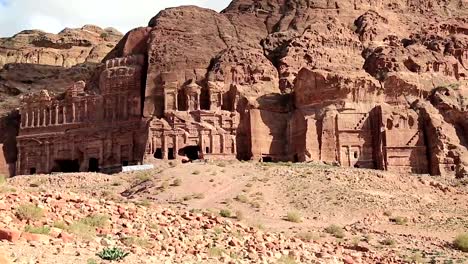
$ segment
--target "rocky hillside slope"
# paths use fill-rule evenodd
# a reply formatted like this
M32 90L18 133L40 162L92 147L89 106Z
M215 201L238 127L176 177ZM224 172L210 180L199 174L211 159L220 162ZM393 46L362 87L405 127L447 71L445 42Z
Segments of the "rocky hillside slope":
M467 255L452 246L453 239L466 230L467 220L461 216L468 212L468 206L465 202L468 181L397 174L369 170L340 168L315 164L236 162L219 162L182 164L160 162L157 170L109 175L89 173L24 176L11 178L0 189L0 264L2 251L15 263L86 263L87 258L99 263L110 263L98 260L97 253L108 247L116 246L131 254L121 263L342 263L465 263Z
M8 38L0 38L0 68L9 63L22 63L48 65L66 67L70 67L80 63L89 62L98 63L115 45L121 39L122 34L116 30L111 28L103 29L93 25L88 25L77 29L66 28L57 34L48 33L38 30L26 30Z

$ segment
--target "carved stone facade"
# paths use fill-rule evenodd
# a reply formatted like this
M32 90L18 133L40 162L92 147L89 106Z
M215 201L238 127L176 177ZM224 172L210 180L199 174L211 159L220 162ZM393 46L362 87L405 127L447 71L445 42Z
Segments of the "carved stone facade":
M20 132L17 141L18 151L17 174L49 173L56 171L88 171L111 170L113 167L140 162L143 150L138 148L137 144L142 130L141 109L141 66L145 60L140 55L106 61L105 68L100 75L99 83L101 94L90 94L85 91L85 82L79 82L68 89L64 95L56 96L43 89L39 94L25 96L22 100L20 112L21 116Z
M338 164L342 166L463 177L468 175L467 122L466 70L462 66L466 59L464 41L454 30L441 30L443 37L434 39L432 32L421 32L423 23L409 23L416 27L406 32L388 31L387 23L396 23L394 28L408 28L399 24L400 19L388 19L380 15L393 12L411 20L414 11L401 12L379 5L380 11L366 11L371 5L346 1L339 1L305 5L295 1L278 1L236 0L222 13L191 6L163 10L145 27L131 30L106 58L103 64L86 83L78 82L63 95L57 96L45 92L24 98L21 108L21 126L18 138L17 174L46 173L59 170L88 171L92 170L111 171L127 164L151 162L155 159L230 159L276 161L319 161ZM246 12L260 8L269 12Z

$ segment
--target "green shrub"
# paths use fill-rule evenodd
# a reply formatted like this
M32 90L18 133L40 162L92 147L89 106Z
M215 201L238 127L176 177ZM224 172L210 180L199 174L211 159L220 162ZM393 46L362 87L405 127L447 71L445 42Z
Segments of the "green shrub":
M25 228L25 232L36 234L42 234L46 235L50 233L50 227L46 226L39 227L35 227L28 225Z
M1 174L0 175L0 185L2 185L6 183L6 176Z
M98 264L98 262L96 260L92 259L88 259L87 262L87 264Z
M180 179L175 179L173 183L173 186L181 186L182 184L182 180Z
M286 218L287 221L291 222L298 223L302 222L302 218L299 212L295 211L291 211L293 212L288 212Z
M325 229L325 232L332 235L333 236L337 238L343 238L345 237L345 233L343 228L337 225L331 225Z
M297 234L297 238L301 239L302 241L307 242L318 241L320 237L318 235L311 232L305 232Z
M63 230L67 229L67 226L65 222L63 221L56 221L58 222L54 222L53 227L58 228Z
M235 199L236 200L242 203L248 203L249 200L248 200L247 196L243 195L237 195Z
M80 237L83 239L87 240L91 240L96 234L96 229L90 226L78 221L71 224L67 229L67 231Z
M407 224L408 220L408 218L406 217L397 216L395 217L390 218L390 221L398 225L403 225Z
M126 252L119 248L115 247L111 248L106 248L102 251L98 253L97 252L97 256L104 260L115 261L121 260L128 256L129 254L130 253Z
M226 217L227 218L231 217L232 214L230 210L226 209L222 209L220 212L220 214L222 217Z
M460 250L463 252L468 252L468 233L463 233L465 234L461 234L456 237L453 243L456 249Z
M293 258L290 256L283 255L278 261L277 263L280 264L295 264L297 263L294 258Z
M385 239L380 242L382 245L390 246L394 246L396 243L396 241L392 239Z
M40 219L44 216L44 210L35 205L31 204L22 204L16 208L15 213L16 217L21 220L34 221L36 221Z
M110 218L108 215L99 214L95 214L84 218L80 220L80 222L91 227L100 228L102 228L106 226L107 225Z
M137 237L130 236L132 237L126 237L121 239L121 242L126 246L130 247L135 245L140 247L145 248L149 247L150 244L148 240L149 239Z
M193 198L198 199L204 199L205 197L206 196L202 193L197 193L193 195Z
M208 254L211 258L212 257L218 258L222 256L223 252L224 254L225 252L226 251L220 248L214 247L210 248L209 247Z

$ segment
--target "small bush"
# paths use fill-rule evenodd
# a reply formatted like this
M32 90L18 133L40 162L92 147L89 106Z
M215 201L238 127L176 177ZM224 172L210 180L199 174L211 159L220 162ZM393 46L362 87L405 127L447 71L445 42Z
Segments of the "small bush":
M394 217L390 218L390 221L398 225L403 225L407 224L408 220L408 218L399 216Z
M150 243L149 243L148 239L144 238L134 237L124 237L126 238L122 238L121 241L124 245L129 247L131 246L135 246L135 245L140 247L145 248L149 247Z
M243 195L237 195L235 199L236 200L242 203L248 203L249 200L248 200L247 196Z
M65 222L61 221L58 221L54 223L53 226L53 227L58 228L63 230L67 229L67 226Z
M337 225L331 225L325 229L325 232L332 235L333 236L337 238L343 238L345 237L345 233L342 227L341 227Z
M288 212L286 218L287 221L291 222L298 223L302 222L302 218L299 212L294 211L292 212Z
M198 199L204 199L205 197L206 196L202 193L197 193L193 195L193 198Z
M167 190L169 187L170 186L168 182L166 181L162 183L161 188L163 190Z
M102 228L106 226L107 225L110 218L108 215L99 214L96 214L89 216L82 219L80 222L91 227L100 228Z
M87 240L91 240L96 235L96 231L95 228L92 227L81 222L73 222L67 229L67 231L80 237L83 239Z
M195 175L199 175L200 173L200 171L196 170L197 171L193 171L192 174Z
M394 246L396 243L396 241L392 239L385 239L380 242L382 245L390 246Z
M257 209L261 207L260 203L257 201L253 201L255 202L251 202L250 204L253 208L257 208Z
M115 261L121 260L128 256L129 254L128 252L124 252L122 249L115 247L111 248L106 248L102 251L98 253L97 252L97 256L104 260Z
M180 179L175 179L173 183L173 186L181 186L182 184L182 180Z
M230 210L226 209L222 209L220 212L220 215L223 217L230 218L232 214Z
M253 184L251 183L249 183L244 186L249 188L253 186Z
M225 250L221 249L222 248L213 247L208 250L208 254L210 257L214 257L217 258L221 257L224 252L225 254Z
M27 225L25 228L25 232L36 234L42 234L46 235L50 233L50 227L46 226L39 227L35 227Z
M310 242L317 241L319 240L319 236L317 234L310 232L303 232L305 233L300 233L297 235L297 239L298 238L305 242Z
M87 262L87 264L98 264L98 262L96 260L92 259L88 259Z
M297 263L294 258L293 258L290 256L283 255L278 261L277 263L280 264L295 264Z
M462 251L463 252L468 252L468 233L463 233L465 234L460 234L460 235L456 237L453 243L455 248Z
M31 204L23 204L16 208L16 211L15 215L16 215L18 219L23 220L32 221L36 221L40 219L44 216L44 210L40 208L35 205Z
M150 172L146 171L138 173L137 178L140 182L144 182L148 181L152 179L152 176Z
M145 199L141 201L136 204L146 207L150 207L152 203L150 200L146 199Z
M188 201L192 199L193 199L193 195L188 195L186 197L185 195L182 199L184 200L182 201Z

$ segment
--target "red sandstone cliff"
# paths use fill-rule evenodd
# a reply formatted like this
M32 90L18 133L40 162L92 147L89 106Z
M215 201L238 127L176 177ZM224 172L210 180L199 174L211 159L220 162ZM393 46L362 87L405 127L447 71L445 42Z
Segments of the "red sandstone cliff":
M305 160L321 160L325 162L338 162L344 166L374 168L421 173L466 175L468 163L466 152L468 138L467 134L468 8L465 1L450 1L422 0L400 1L361 0L357 1L253 0L235 0L221 13L192 6L165 9L150 21L148 26L129 31L105 60L109 60L134 55L143 55L145 60L142 77L143 117L165 123L167 119L174 120L173 116L167 112L186 109L191 97L185 95L200 90L198 108L209 110L217 99L212 96L212 91L222 94L222 102L216 102L225 111L234 111L236 115L235 133L237 157L242 159ZM97 92L101 89L98 77L102 75L102 67L87 82L87 91ZM204 128L208 126L192 116L179 115L175 119L180 119L185 123L196 123Z

